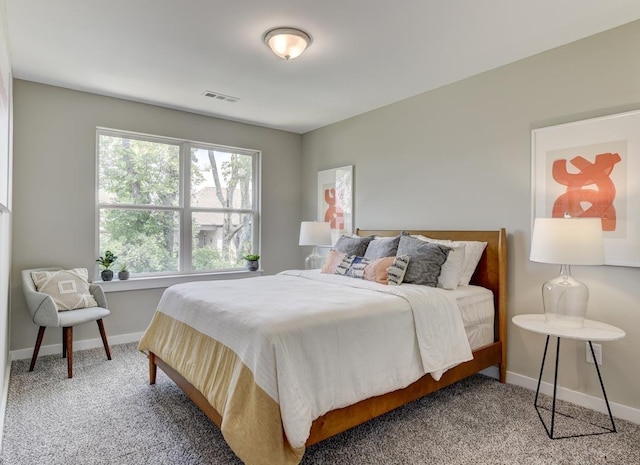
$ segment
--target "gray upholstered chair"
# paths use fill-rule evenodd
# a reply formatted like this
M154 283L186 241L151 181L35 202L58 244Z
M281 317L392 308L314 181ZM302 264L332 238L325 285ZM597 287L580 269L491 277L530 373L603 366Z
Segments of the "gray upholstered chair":
M72 379L73 337L73 326L92 321L97 322L108 360L112 359L102 319L111 314L108 309L105 295L101 287L96 284L89 284L89 290L99 306L65 311L58 311L55 303L51 296L37 291L31 275L32 271L60 271L61 267L50 267L24 270L21 272L23 290L28 309L35 324L39 326L39 330L29 370L33 371L46 327L62 327L63 331L62 343L63 347L62 356L67 358L68 377Z

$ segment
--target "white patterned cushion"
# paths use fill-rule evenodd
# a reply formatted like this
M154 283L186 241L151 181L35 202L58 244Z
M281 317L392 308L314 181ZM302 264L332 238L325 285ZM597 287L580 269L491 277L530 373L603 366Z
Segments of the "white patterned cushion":
M387 268L388 280L388 285L398 285L402 284L410 259L409 255L400 255L395 257L393 264Z
M350 269L352 263L356 256L354 255L349 255L345 254L340 263L336 268L334 272L334 274L336 274L346 276Z
M59 311L66 311L80 308L93 307L98 307L97 302L89 291L88 272L86 268L74 268L76 269L53 271L37 271L31 272L31 276L37 291L50 295Z

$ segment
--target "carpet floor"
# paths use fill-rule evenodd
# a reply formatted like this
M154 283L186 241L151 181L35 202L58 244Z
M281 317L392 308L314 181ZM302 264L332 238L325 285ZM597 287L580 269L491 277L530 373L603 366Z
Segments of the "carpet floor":
M146 356L136 351L136 343L112 346L113 361L107 361L102 348L74 352L74 378L66 379L66 361L57 356L44 356L39 358L34 372L28 373L28 359L12 362L7 408L0 459L3 465L142 464L242 465L224 441L219 431L159 369L156 386L148 385ZM432 465L501 464L597 464L640 465L640 425L616 419L618 433L554 440L548 438L533 406L533 392L516 386L500 384L492 378L477 375L307 449L301 465L391 465L428 464ZM566 403L560 402L560 411L600 425L607 425L608 416ZM589 423L557 417L556 430L559 435L595 430Z

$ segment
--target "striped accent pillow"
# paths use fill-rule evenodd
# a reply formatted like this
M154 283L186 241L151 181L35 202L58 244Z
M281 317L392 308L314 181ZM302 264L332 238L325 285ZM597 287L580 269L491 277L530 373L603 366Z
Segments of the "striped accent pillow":
M346 276L350 269L351 265L353 261L356 257L355 255L347 255L345 254L340 263L336 268L335 270L335 274Z
M388 285L400 285L403 281L410 259L410 255L399 255L401 256L396 256L392 265L388 267L387 271L388 277Z

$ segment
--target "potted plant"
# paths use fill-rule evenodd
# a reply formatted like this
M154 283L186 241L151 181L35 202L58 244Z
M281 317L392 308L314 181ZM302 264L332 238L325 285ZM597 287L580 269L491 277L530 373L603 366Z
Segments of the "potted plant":
M242 257L246 260L246 268L250 271L257 271L259 268L259 263L260 255L256 254L247 254Z
M101 277L103 281L111 281L113 278L113 272L110 268L117 259L117 257L110 250L106 250L104 256L100 256L96 261L102 268Z
M118 275L118 279L121 280L125 280L129 279L130 275L126 262L120 266L120 267Z

